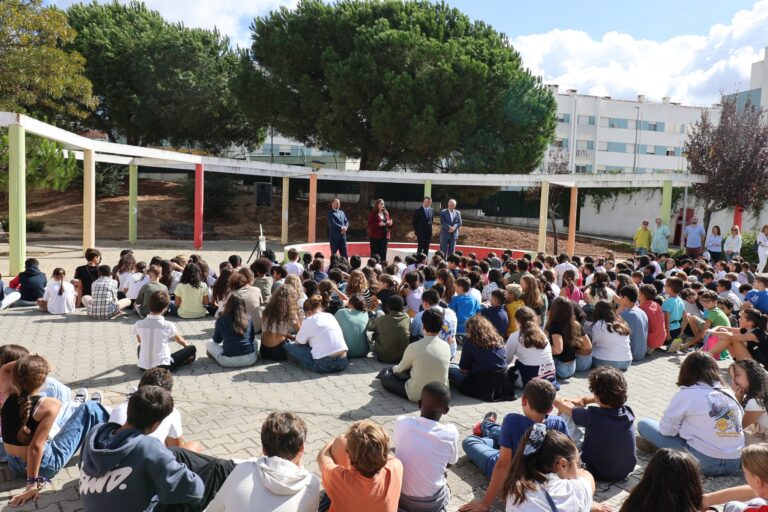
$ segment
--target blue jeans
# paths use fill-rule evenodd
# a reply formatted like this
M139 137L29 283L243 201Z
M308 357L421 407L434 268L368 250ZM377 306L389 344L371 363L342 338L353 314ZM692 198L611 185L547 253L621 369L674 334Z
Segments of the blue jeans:
M314 359L311 353L311 349L309 346L295 343L286 343L285 348L288 358L293 360L308 370L318 373L330 373L342 371L348 367L349 362L347 357L338 357L328 356L318 359Z
M100 403L93 401L88 401L75 410L69 419L53 439L48 441L45 446L38 474L42 477L52 478L64 467L80 448L89 430L96 425L108 421L109 413ZM8 456L8 466L18 476L26 476L26 461L18 457Z
M635 249L635 252L639 255L646 255L647 253L647 249L643 247L639 247Z
M462 446L465 452L480 470L490 479L496 464L498 462L500 449L498 444L500 436L501 428L499 424L492 422L483 422L481 425L482 436L469 436L463 441Z
M449 367L449 382L459 387L469 373L465 373L461 371L458 364L452 362Z
M632 361L613 361L603 360L593 357L591 367L596 368L600 366L608 366L624 371L628 370L630 368Z
M660 433L658 421L649 419L642 419L637 422L637 427L638 433L656 447L661 448L668 448L687 451L697 459L700 465L702 472L705 476L716 476L735 475L740 473L741 466L741 462L740 458L730 459L721 459L715 458L705 455L689 446L687 441L679 436L667 436Z

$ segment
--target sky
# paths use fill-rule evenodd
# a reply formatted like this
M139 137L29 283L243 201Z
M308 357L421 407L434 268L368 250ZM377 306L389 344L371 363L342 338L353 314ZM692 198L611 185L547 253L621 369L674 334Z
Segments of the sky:
M652 101L666 96L688 105L707 105L717 102L721 91L729 93L748 88L751 63L763 59L763 50L768 44L768 0L550 0L533 2L529 0L447 0L449 4L463 11L473 19L484 21L508 36L513 46L522 56L523 64L547 83L559 84L561 91L573 88L581 93L629 99L643 93ZM146 4L171 21L182 21L189 26L211 28L215 26L239 46L248 46L250 39L249 25L255 16L263 15L280 6L294 6L298 0L145 0ZM72 0L45 0L64 9L76 1Z

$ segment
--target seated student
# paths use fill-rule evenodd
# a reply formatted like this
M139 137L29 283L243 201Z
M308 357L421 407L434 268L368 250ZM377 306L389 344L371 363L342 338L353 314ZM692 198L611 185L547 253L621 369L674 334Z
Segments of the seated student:
M560 414L572 418L573 424L584 429L581 459L597 480L613 482L625 480L633 470L637 461L634 430L633 426L635 417L631 408L626 405L627 395L627 384L622 373L615 368L604 366L592 371L589 376L589 388L593 395L574 399L555 399L555 406ZM585 407L589 404L596 404L598 407ZM570 429L573 434L576 429Z
M404 352L410 341L410 317L403 311L404 305L404 299L396 294L389 298L387 305L389 310L387 314L371 319L366 329L373 332L373 352L379 361L385 363L398 363L402 358Z
M559 296L567 298L573 302L578 303L584 299L584 295L580 288L576 284L577 274L572 268L564 271L562 278L563 285L560 291Z
M564 297L556 297L550 306L545 327L545 331L549 336L556 368L556 374L558 378L569 378L577 371L586 371L591 367L592 355L592 346L590 338L584 332L580 323L576 317L575 303Z
M73 313L75 309L76 293L74 286L70 283L65 281L66 274L63 268L55 268L52 274L51 281L46 288L43 297L37 300L37 305L42 311L57 315Z
M661 448L685 449L698 459L704 475L709 476L734 475L739 471L739 459L744 443L742 422L743 414L741 406L734 396L723 386L717 364L711 356L703 352L692 352L684 360L680 369L677 384L680 388L671 400L660 421L642 419L638 421L639 444L643 442Z
M318 454L317 461L322 477L322 481L326 494L321 500L319 511L348 511L357 510L369 512L397 512L401 491L403 475L403 467L401 462L389 453L389 437L384 428L369 419L353 423L344 436L340 436L326 445Z
M147 271L147 275L149 278L149 282L142 286L136 298L134 305L134 309L141 318L145 317L150 313L149 308L149 299L154 292L161 291L168 293L168 288L160 282L162 275L162 268L158 265L150 265Z
M638 296L641 310L645 313L648 321L647 354L651 353L662 346L667 338L664 314L661 309L661 306L655 302L656 292L656 288L652 285L641 285Z
M764 315L754 308L744 306L739 315L739 322L737 327L726 327L720 326L710 330L709 334L717 339L716 343L705 350L715 358L724 351L728 350L734 359L738 360L745 359L753 359L765 367L768 363L768 334L766 330L768 326L768 315Z
M209 292L208 285L202 281L201 271L199 266L194 263L188 263L184 268L179 283L174 290L175 300L175 312L181 318L189 319L205 317L208 313L206 307L209 300Z
M738 311L734 312L734 304L728 298L719 297L717 300L717 306L725 315L728 318L730 327L738 327ZM751 308L751 305L745 306Z
M247 317L246 304L239 295L231 295L227 300L222 314L216 320L212 340L205 341L207 355L216 361L220 366L230 368L238 368L250 366L257 362L257 354L255 346L255 331L251 320Z
M122 299L127 297L127 293L131 283L135 280L135 277L137 261L131 252L123 255L115 269L113 269L113 277L118 283L118 297Z
M493 401L501 398L501 389L507 378L507 372L506 353L504 340L489 321L482 316L476 315L468 320L466 324L467 334L464 343L459 364L451 364L449 368L449 381L458 387L463 394L487 401Z
M260 289L254 285L254 277L252 272L247 268L241 268L233 273L228 282L228 286L231 294L240 296L245 301L247 314L252 323L256 333L262 331L262 319L263 307L265 303Z
M81 298L82 304L86 307L87 313L90 318L101 319L109 319L120 314L121 310L130 306L130 299L117 299L117 284L111 277L112 273L111 268L107 265L100 265L98 269L99 278L92 283L91 288L92 295L86 295Z
M39 270L39 260L32 258L26 260L24 264L25 270L20 273L12 280L4 291L4 297L0 305L0 310L8 307L17 306L34 306L44 295L47 281L44 273Z
M420 281L420 277L418 272L409 272L404 277L404 282L400 290L401 296L403 296L407 307L406 313L412 318L418 313L421 306L424 289Z
M594 322L591 327L592 353L592 367L611 366L623 371L627 370L632 362L632 356L630 336L631 330L625 321L617 315L612 303L605 301L598 301L595 305L593 317Z
M508 365L514 365L517 372L517 380L515 384L523 389L530 380L538 377L549 381L559 390L559 385L556 379L556 370L552 352L552 348L546 335L539 326L539 322L535 313L531 308L524 306L516 311L516 321L520 330L510 335L506 343L506 360Z
M76 453L90 428L107 420L109 415L103 405L95 400L88 400L75 410L67 421L54 436L50 434L62 405L60 401L54 398L40 396L50 369L48 362L40 355L30 355L20 358L13 366L14 392L7 397L0 411L0 425L4 450L8 458L8 467L16 477L27 477L27 486L25 491L10 499L10 506L18 506L30 501L35 501L46 485L69 461Z
M344 308L344 304L348 301L348 296L339 290L334 282L329 279L323 279L317 286L316 294L319 294L322 298L322 307L325 312L334 315L339 310Z
M595 488L594 478L588 471L579 468L578 459L579 455L576 446L568 436L555 430L547 430L545 424L537 423L527 430L515 454L510 471L505 480L501 494L506 499L506 511L511 512L518 512L534 510L569 512L581 512L590 510L593 506L592 498Z
M665 282L664 291L668 298L664 302L662 306L662 311L665 315L665 320L667 336L667 342L671 342L680 338L682 321L686 308L685 304L682 299L678 296L683 290L683 280L677 277L670 277ZM670 349L683 342L681 340L670 347Z
M176 461L172 452L150 437L174 411L173 399L168 391L158 386L147 385L141 387L130 396L126 408L126 421L122 424L108 422L90 430L83 446L80 469L80 496L85 512L94 512L108 510L114 512L131 512L148 509L158 502L162 504L198 503L204 495L204 482L188 468ZM105 481L113 481L114 485L104 485Z
M762 276L755 277L754 289L747 292L744 298L745 302L749 302L754 307L764 314L768 312L768 277Z
M188 442L183 439L183 430L181 414L174 407L170 414L160 421L159 425L147 436L155 438L168 447L182 447L192 451L199 452L203 449L201 444L195 441ZM164 368L157 367L144 371L138 385L138 389L148 386L158 386L172 394L173 384L173 377L170 371ZM113 408L107 421L121 425L126 423L129 400L132 392L127 399Z
M399 504L400 510L417 511L447 510L451 496L446 477L446 467L458 461L458 446L459 434L455 425L448 423L440 423L441 416L448 413L451 395L448 387L438 382L430 382L423 387L418 405L420 410L420 416L398 416L395 421L392 439L396 447L396 455L403 465L403 481Z
M515 314L517 310L525 305L522 299L522 287L518 284L510 284L506 286L507 298L506 309L509 323L507 331L503 336L507 337L518 330L518 327L515 318Z
M381 379L382 386L387 390L413 402L418 402L423 386L428 383L434 381L448 385L448 371L450 359L450 348L437 336L444 323L443 313L437 309L429 309L422 315L424 338L408 345L404 352L400 363L388 371L383 372Z
M768 505L768 443L757 443L745 447L742 452L741 461L744 475L747 485L743 485L724 489L703 495L702 509L706 507L714 508L715 505L726 504L722 512L762 512Z
M285 342L295 338L295 334L299 329L301 324L299 314L299 297L295 287L288 282L276 290L262 313L262 331L259 351L261 358L276 361L286 360L287 356L285 349Z
M254 276L253 282L253 286L259 289L264 303L268 302L272 294L274 281L272 275L271 277L272 264L269 259L262 257L257 259L250 265L250 269Z
M288 273L285 267L281 265L273 265L271 268L271 275L273 282L271 293L274 293L278 288L284 284Z
M674 344L670 346L670 351L685 350L707 340L709 330L719 327L730 327L730 322L728 318L717 305L718 295L714 292L706 290L698 294L698 299L705 311L704 320L702 323L689 323L694 336L684 343L680 344L678 349Z
M704 510L706 497L703 493L702 477L697 460L685 451L664 448L658 450L653 456L647 466L639 483L632 489L620 508L618 512L642 512L667 510L672 511L697 511Z
M348 358L355 358L366 357L370 351L367 334L367 326L369 320L363 297L359 294L355 294L349 298L349 307L339 309L334 316L342 331L346 346L348 347Z
M501 425L496 424L496 413L492 411L486 414L482 422L475 425L473 429L473 435L466 438L462 444L464 451L477 466L490 480L484 499L465 506L474 510L488 510L498 495L511 468L514 454L527 429L537 423L544 423L548 429L557 430L568 436L568 429L564 420L558 415L547 416L553 409L556 391L550 382L540 379L532 379L526 386L523 392L521 403L523 414L510 413L505 416Z
M457 336L461 337L466 334L465 324L468 319L478 313L481 309L480 301L470 293L471 283L468 278L463 277L456 280L456 293L450 301L449 307L453 310L457 318Z
M136 264L136 271L133 276L133 278L129 281L128 290L126 293L126 298L131 299L134 305L135 301L141 289L150 282L150 278L147 274L148 266L146 262L141 261Z
M294 341L285 343L285 349L289 358L307 369L319 373L329 373L342 371L348 367L347 348L342 331L334 316L322 310L322 297L318 295L313 295L306 300L303 305L305 317Z
M136 322L134 326L134 331L138 344L138 367L145 370L156 367L161 367L173 371L194 361L196 357L196 347L189 344L177 331L174 323L166 320L163 316L170 302L170 298L167 292L162 290L153 293L149 300L149 306L150 314L145 318ZM169 344L173 341L184 347L172 354Z
M763 433L768 432L768 413L766 409L768 405L768 373L760 363L751 359L742 359L731 364L729 368L729 374L731 378L731 384L737 399L744 409L744 415L742 425L745 429L755 425L758 432Z
M429 290L425 290L421 297L422 301L422 310L411 320L410 334L412 342L423 337L422 320L423 312L431 308L437 308L444 313L444 324L437 336L449 345L451 352L451 359L453 358L457 350L456 336L457 320L455 313L449 308L440 304L440 294L438 290L430 288Z
M239 463L230 474L207 507L205 512L230 512L250 510L267 510L277 512L317 512L320 498L320 479L300 465L304 454L307 432L307 425L300 417L289 412L272 412L261 426L260 433L263 456Z
M508 315L506 309L506 291L503 289L495 289L490 295L490 306L483 308L480 313L482 315L489 320L496 329L500 335L506 337L506 333L508 329L509 321Z
M379 283L380 287L376 294L377 301L381 307L381 311L386 314L388 311L387 305L389 298L397 293L397 284L393 276L384 273L379 279Z
M648 350L648 318L644 311L637 306L638 290L635 286L628 286L620 289L617 293L619 307L617 312L630 328L630 348L633 361L639 361L644 359Z
M733 303L734 309L738 310L741 306L742 300L737 294L732 291L732 282L728 279L723 279L717 280L716 287L716 291L719 297L728 299Z
M101 253L97 249L87 248L84 254L87 264L77 267L75 271L72 283L77 291L76 307L80 307L81 303L81 297L92 294L91 286L98 278L98 267L101 262Z

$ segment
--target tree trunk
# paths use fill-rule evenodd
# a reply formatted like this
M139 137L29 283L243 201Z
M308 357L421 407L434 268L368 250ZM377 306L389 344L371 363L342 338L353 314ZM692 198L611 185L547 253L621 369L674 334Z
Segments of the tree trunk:
M558 246L558 232L554 212L550 211L549 213L549 217L554 237L553 240L554 245L553 246L553 255L559 255Z
M363 205L369 205L369 204L377 190L377 183L369 182L358 182L359 186L359 195L358 204ZM361 152L360 170L377 170L381 163L381 158L371 154L365 149Z
M710 223L712 215L716 212L713 202L707 202L705 205L702 225L704 228L706 233L709 233L710 227ZM684 221L685 223L685 218Z

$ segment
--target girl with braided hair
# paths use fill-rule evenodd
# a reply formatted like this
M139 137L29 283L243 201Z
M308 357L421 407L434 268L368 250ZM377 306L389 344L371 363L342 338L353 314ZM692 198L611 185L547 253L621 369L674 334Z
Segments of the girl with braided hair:
M12 371L13 392L8 396L0 410L0 423L3 435L3 445L8 457L8 468L18 476L26 476L26 490L10 499L10 506L19 506L31 500L36 500L40 492L79 449L89 429L96 424L106 422L110 415L99 401L93 400L86 402L78 408L50 441L48 439L63 403L54 398L41 396L41 390L45 384L50 368L48 362L40 355L27 355L16 361Z

